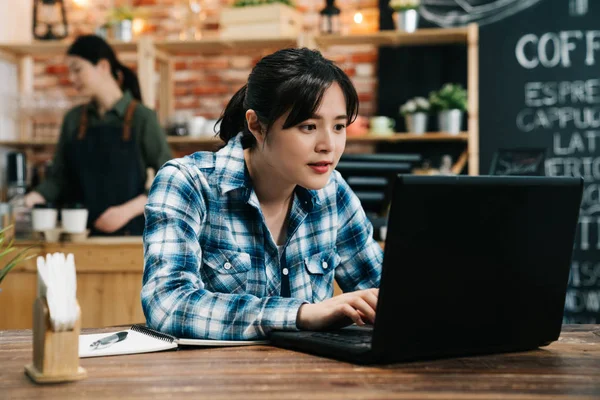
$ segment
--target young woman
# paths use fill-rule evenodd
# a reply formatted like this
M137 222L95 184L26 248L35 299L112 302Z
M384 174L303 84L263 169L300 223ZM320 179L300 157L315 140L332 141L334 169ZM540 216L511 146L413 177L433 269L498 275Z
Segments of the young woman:
M374 322L383 251L372 238L372 228L357 198L334 169L344 151L347 125L356 118L358 106L357 93L346 74L318 52L306 49L285 49L263 58L252 70L247 84L234 95L222 114L219 137L227 143L218 153L201 152L167 163L158 173L151 188L146 208L145 255L142 302L148 326L181 337L220 339L255 339L264 337L272 330L321 329ZM332 298L334 277L346 293Z
M40 185L26 196L26 203L29 207L44 202L81 203L89 212L89 226L92 230L92 234L141 235L144 227L144 206L147 200L145 192L146 170L149 166L156 170L172 157L165 136L154 112L143 105L138 80L133 72L118 61L112 48L101 37L89 35L77 38L67 51L67 62L72 82L81 95L91 97L91 103L75 107L66 114L53 162L51 175Z

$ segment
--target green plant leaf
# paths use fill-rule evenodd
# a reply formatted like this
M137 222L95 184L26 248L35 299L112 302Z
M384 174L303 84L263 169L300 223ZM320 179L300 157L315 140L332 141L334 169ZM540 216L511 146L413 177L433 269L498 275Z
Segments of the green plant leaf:
M29 254L29 251L35 248L40 248L42 245L33 245L27 247L16 254L0 271L0 284L10 271L19 264L32 258L37 256L37 252L33 254ZM14 236L7 242L6 232L13 227L9 226L0 231L0 262L9 254L18 250L14 246Z
M458 109L462 111L467 111L468 107L467 91L462 86L458 84L447 83L438 91L431 92L429 100L430 100L432 110L437 111L453 109Z
M29 246L18 253L5 267L0 270L0 284L9 272L16 266L21 263L37 256L37 254L28 254L28 252L34 248L38 247L40 246Z

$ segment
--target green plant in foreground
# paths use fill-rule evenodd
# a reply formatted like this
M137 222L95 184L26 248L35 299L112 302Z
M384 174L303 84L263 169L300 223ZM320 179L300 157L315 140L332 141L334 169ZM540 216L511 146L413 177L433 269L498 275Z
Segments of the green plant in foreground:
M23 262L37 256L37 254L30 254L29 251L34 248L39 247L35 245L27 247L16 254L11 260L6 263L4 267L0 269L0 285L7 275L14 267ZM12 226L9 226L0 230L0 265L4 265L4 259L8 257L12 253L16 252L17 248L14 245L14 237L9 240L7 233Z

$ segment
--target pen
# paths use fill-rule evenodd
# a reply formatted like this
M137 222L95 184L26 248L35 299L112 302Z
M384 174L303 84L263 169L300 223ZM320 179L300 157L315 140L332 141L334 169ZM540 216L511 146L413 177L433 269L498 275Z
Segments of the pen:
M90 345L90 348L95 349L100 349L105 348L113 344L123 340L127 337L128 333L126 330L122 332L118 332L98 340L94 342Z

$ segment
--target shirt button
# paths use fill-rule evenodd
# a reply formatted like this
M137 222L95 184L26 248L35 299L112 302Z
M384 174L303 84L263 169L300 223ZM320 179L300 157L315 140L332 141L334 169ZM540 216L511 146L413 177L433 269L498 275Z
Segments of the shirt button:
M232 264L228 262L227 261L224 265L224 267L227 271L228 270L232 268Z
M288 268L283 268L282 273L284 273L282 274L286 276L290 273L289 272Z
M328 263L324 261L323 260L322 265L323 269L327 269L328 267Z

